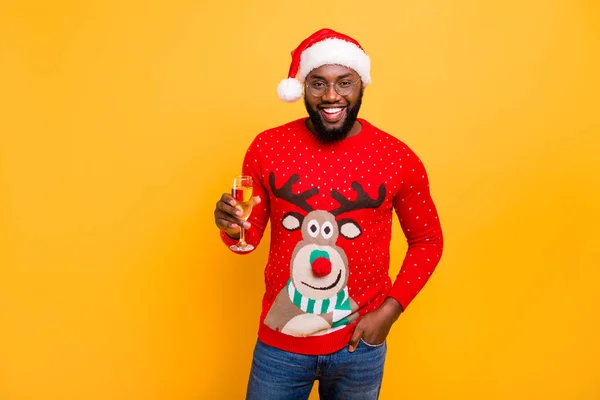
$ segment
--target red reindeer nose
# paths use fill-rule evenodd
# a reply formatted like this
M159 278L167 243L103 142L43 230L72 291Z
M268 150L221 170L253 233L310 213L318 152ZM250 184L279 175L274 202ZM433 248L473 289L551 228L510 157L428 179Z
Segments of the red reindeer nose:
M324 257L317 257L312 263L312 268L313 274L317 277L323 277L328 275L331 271L332 265L329 259L328 259Z

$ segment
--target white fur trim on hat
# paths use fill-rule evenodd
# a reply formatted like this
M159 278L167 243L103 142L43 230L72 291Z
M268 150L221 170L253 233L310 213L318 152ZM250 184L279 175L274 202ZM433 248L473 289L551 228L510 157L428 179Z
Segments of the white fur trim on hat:
M329 38L321 41L306 49L301 55L298 77L300 82L304 82L305 78L312 70L324 65L335 64L345 66L354 70L360 75L362 81L365 86L371 83L370 68L370 58L361 48L350 42L335 38Z
M302 82L301 84L297 79L292 78L288 78L281 81L278 86L277 91L280 99L287 102L294 102L302 98L303 90Z

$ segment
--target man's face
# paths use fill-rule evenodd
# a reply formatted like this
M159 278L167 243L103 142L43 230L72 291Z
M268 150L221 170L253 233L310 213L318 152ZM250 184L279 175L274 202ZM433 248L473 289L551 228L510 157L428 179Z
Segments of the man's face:
M338 65L324 65L310 72L306 78L305 105L310 118L309 127L322 142L332 142L345 138L354 126L360 109L363 92L363 87L358 74L352 69ZM341 96L334 88L335 83L340 87L352 87L351 93ZM312 95L311 87L326 87L325 92L319 96Z

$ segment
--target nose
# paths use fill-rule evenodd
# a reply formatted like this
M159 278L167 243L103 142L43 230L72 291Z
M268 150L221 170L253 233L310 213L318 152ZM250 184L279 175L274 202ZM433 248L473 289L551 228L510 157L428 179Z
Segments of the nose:
M330 260L327 259L323 257L318 257L312 264L312 268L313 274L317 277L323 277L329 275L331 272L332 266Z
M335 89L335 83L329 83L326 90L325 94L323 96L327 101L332 102L336 102L341 96L339 95Z
M319 250L315 250L311 252L310 259L313 275L317 277L323 277L328 275L331 273L332 265L327 252Z

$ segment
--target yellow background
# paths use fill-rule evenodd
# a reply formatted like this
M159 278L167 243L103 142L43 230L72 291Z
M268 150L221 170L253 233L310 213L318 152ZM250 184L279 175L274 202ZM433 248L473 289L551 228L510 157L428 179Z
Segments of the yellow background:
M326 26L356 37L372 57L373 84L366 91L361 116L408 143L426 163L447 242L441 264L429 283L393 328L381 399L600 399L599 179L600 7L595 0L417 1L347 2L147 1L55 1L3 1L0 12L0 400L132 400L243 399L257 326L268 242L246 258L232 255L220 242L212 217L215 202L228 187L253 136L262 130L305 115L302 103L285 104L276 97L276 84L287 75L291 50L311 32ZM391 273L396 274L406 245L396 224Z

